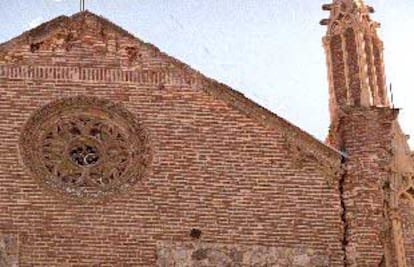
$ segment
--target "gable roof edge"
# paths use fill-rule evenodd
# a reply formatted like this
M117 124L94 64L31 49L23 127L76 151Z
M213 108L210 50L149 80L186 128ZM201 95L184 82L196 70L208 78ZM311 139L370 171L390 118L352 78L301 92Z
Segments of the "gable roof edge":
M282 129L283 135L290 141L292 141L304 148L308 145L308 149L315 150L321 150L326 156L336 158L344 156L341 152L330 146L322 142L310 134L269 110L248 98L241 93L222 83L210 78L206 77L198 72L202 77L206 81L202 89L211 95L225 101L226 103L259 122L266 127Z
M292 142L296 143L305 151L311 151L313 154L318 153L318 159L321 155L325 160L329 158L334 159L343 156L341 152L320 141L305 131L279 116L249 99L239 92L226 85L208 77L185 63L163 52L153 44L143 41L119 26L102 16L97 15L86 10L75 14L71 16L59 16L36 27L23 33L18 36L0 44L0 51L4 50L20 41L29 40L38 36L46 35L69 20L75 19L81 16L94 16L105 26L109 27L116 31L141 43L149 49L151 49L174 64L187 76L185 72L191 73L191 79L198 81L192 86L199 86L207 93L224 101L232 107L238 110L267 127L282 129L284 136Z

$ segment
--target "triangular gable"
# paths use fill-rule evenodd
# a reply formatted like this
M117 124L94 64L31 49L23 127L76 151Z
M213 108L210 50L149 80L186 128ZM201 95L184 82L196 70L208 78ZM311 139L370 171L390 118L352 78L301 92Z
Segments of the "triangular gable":
M326 145L301 129L247 98L242 94L221 83L207 77L178 60L162 52L158 48L135 37L128 32L104 18L87 11L83 11L70 17L62 16L56 18L22 34L15 38L0 45L0 78L16 78L12 75L17 72L25 74L28 79L43 71L42 66L36 66L34 57L25 57L24 54L29 50L33 53L39 52L37 57L42 56L42 51L52 51L57 58L64 57L65 53L75 53L76 49L88 47L92 55L100 54L106 69L101 71L88 67L87 63L84 69L71 69L70 62L55 60L54 65L68 67L58 72L49 68L44 71L49 72L51 79L70 79L75 77L82 80L82 71L96 71L96 80L113 81L110 79L118 79L125 82L143 82L150 81L161 84L176 81L185 82L195 89L200 89L216 98L220 99L232 107L259 122L265 127L274 128L282 132L295 151L303 156L310 157L320 162L322 166L327 167L329 172L335 172L339 169L338 160L341 156L340 152ZM161 63L146 67L145 62L150 62L157 58L162 58ZM161 70L171 70L171 74L164 76L157 74L157 68ZM112 65L117 70L109 70ZM50 52L43 55L50 57ZM78 65L83 60L79 59Z

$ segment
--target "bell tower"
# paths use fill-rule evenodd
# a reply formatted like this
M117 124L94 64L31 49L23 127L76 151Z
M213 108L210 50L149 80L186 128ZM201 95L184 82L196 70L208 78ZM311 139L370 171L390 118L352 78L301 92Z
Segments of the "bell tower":
M374 12L373 8L367 5L361 0L335 0L330 4L322 5L322 9L330 12L329 18L321 20L321 25L327 25L327 32L323 42L327 57L330 97L330 108L331 116L335 117L339 109L345 106L389 106L386 94L386 90L383 59L383 43L379 38L376 30L380 24L370 19L370 13Z
M329 11L329 18L321 20L321 24L327 26L327 32L323 39L323 44L326 52L329 84L331 125L327 142L344 153L343 162L343 173L338 183L340 193L342 210L343 236L342 244L345 266L393 266L406 267L404 246L401 242L400 222L394 214L396 209L393 200L394 189L399 176L395 167L397 149L395 141L395 136L401 136L397 120L398 110L391 107L387 97L383 58L383 43L377 34L378 23L370 19L370 15L375 10L360 0L332 0L332 3L323 5L323 10Z

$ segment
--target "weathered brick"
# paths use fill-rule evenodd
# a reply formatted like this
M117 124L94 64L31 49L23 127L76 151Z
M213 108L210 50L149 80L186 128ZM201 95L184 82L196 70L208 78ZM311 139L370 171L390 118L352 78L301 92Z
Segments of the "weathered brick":
M250 248L254 247L291 251L282 261L293 259L305 266L313 258L302 251L308 251L332 265L341 266L344 255L341 247L342 229L340 201L338 186L341 155L301 130L249 100L239 93L206 77L161 52L150 44L146 44L109 22L88 12L68 17L60 17L0 46L0 140L0 180L2 184L0 198L0 231L5 234L12 233L19 237L19 266L154 266L157 261L157 242L190 242L190 230L197 227L202 233L199 241L206 246L210 243ZM68 195L43 185L22 161L21 136L27 121L41 108L54 101L82 95L110 100L121 105L136 117L149 134L152 156L150 171L130 190L114 195L102 202L91 202Z

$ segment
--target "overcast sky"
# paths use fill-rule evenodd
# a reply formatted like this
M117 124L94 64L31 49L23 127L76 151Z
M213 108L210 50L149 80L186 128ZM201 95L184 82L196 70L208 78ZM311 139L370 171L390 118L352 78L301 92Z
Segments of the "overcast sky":
M325 138L329 125L328 102L328 90L325 57L321 42L326 28L319 25L319 20L328 16L327 12L321 10L321 5L330 1L314 0L86 0L87 9L112 21L145 41L152 43L165 52L183 61L207 75L231 86L253 100L309 132L321 140ZM403 109L399 116L404 131L412 136L411 144L414 146L414 103L412 83L414 55L414 0L366 0L377 10L373 18L382 24L380 34L385 43L385 61L387 81L393 84L395 106ZM70 15L79 11L79 0L0 0L0 42L4 42L22 32L62 14Z

